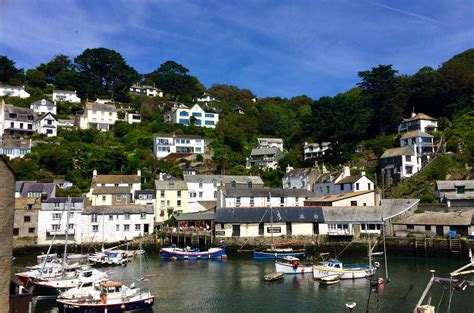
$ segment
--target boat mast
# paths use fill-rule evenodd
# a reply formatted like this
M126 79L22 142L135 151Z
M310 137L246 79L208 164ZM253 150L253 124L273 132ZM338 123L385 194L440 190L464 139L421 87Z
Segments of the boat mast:
M383 230L382 234L383 242L383 248L385 271L385 278L387 282L390 282L390 279L388 275L388 264L387 257L386 242L385 237L386 239L386 229L385 225L384 216L383 207L381 207L382 211L382 218L383 226L382 230Z
M104 242L105 238L104 235L105 227L104 222L105 224L104 217L104 211L103 209L102 216L102 252L106 251L104 249Z
M271 203L271 192L269 192L269 196L270 216L270 222L271 226L270 228L272 247L272 249L274 245L273 228L273 209Z
M66 265L67 265L67 245L68 241L69 225L69 220L70 214L69 214L71 203L71 198L69 195L67 203L66 219L65 234L65 242L63 258L63 264Z

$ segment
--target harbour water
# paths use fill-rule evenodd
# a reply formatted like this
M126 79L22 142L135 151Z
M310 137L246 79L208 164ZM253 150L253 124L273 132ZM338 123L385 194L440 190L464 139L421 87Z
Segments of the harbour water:
M160 261L158 254L147 254L147 258L142 258L142 269L149 274L158 274L158 276L139 283L150 290L156 297L153 312L233 312L237 313L250 312L349 312L344 303L355 301L357 305L353 312L366 312L367 301L369 294L369 281L364 279L353 281L343 281L339 284L331 286L321 286L311 278L311 274L303 275L287 275L281 280L273 282L263 282L263 276L267 273L275 271L273 261L254 261L250 256L232 255L225 261L206 260L198 261ZM390 257L389 264L391 282L385 285L379 296L372 294L368 312L385 312L390 313L411 312L422 293L431 275L428 270L435 269L437 275L447 277L449 272L466 264L467 260L456 258L434 258ZM450 289L438 285L434 288L432 305L440 306L440 312L448 312L448 304L451 297L450 313L474 313L474 287L463 292L454 291L451 295ZM124 267L103 268L109 271L112 278L130 284L133 277L139 277L140 261L136 259ZM58 313L54 300L41 300L36 303L34 313ZM22 257L16 260L13 270L19 270L23 266L34 262L34 258ZM355 263L365 260L358 258L341 258L348 263ZM380 274L384 272L383 263Z

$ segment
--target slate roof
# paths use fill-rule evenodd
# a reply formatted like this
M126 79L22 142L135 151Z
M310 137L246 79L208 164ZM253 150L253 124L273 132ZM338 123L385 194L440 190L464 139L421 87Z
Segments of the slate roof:
M141 177L136 175L97 175L92 177L92 183L93 185L102 184L127 184L140 183L141 181Z
M358 181L359 179L363 177L364 176L358 175L354 175L350 176L347 176L337 182L336 184L354 183Z
M290 171L285 174L284 177L297 176L306 176L314 174L316 175L320 173L320 170L316 168L311 167L309 168L297 168Z
M76 91L60 90L53 90L53 93L59 93L72 94L76 94Z
M32 116L33 118L34 119L36 115L32 109L28 108L18 107L11 105L5 105L4 108L4 112L10 114L15 114L19 115L15 118L11 118L8 116L6 116L9 120L28 121L19 117L22 115ZM29 120L32 122L34 120Z
M250 208L220 208L216 210L215 223L257 223L261 222L266 223L270 223L270 212L272 212L274 223L295 222L304 222L308 223L319 222L323 222L323 212L321 207L276 207L272 209L265 207L254 207Z
M50 198L41 202L45 203L66 203L68 202L68 198L66 197L53 197L55 198ZM81 197L71 197L71 202L74 203L78 203L83 202L83 198Z
M209 220L215 220L216 213L212 211L212 212L205 211L205 212L194 213L190 213L180 214L174 215L174 218L178 221L190 221Z
M32 106L30 105L34 106L40 106L55 107L56 105L50 101L45 99L41 99L43 100L39 100L34 102L29 105Z
M127 213L132 214L138 214L142 213L153 214L154 212L153 206L137 205L115 205L113 206L88 206L83 209L82 213L83 215L100 214L123 214Z
M86 110L104 111L107 112L117 112L115 105L105 104L103 104L95 102L90 102L86 103Z
M441 211L426 211L422 213L418 213L411 216L405 219L393 222L393 224L399 224L404 225L408 224L417 225L472 225L473 220L474 216L474 209L468 210L452 210L452 209L447 212Z
M31 140L27 139L28 140L20 139L7 139L1 140L0 138L0 147L5 148L30 148L31 150Z
M25 209L26 211L28 204L33 205L33 209L40 209L41 207L41 202L39 198L16 198L15 201L15 209L17 210L21 210Z
M186 190L188 189L187 185L185 181L177 180L165 180L167 181L161 180L155 180L155 189L158 190Z
M436 183L437 189L442 191L443 190L456 190L457 185L458 186L465 186L466 191L469 189L474 189L474 180L437 180Z
M383 158L387 158L406 155L414 156L415 154L413 149L409 146L403 146L405 147L400 147L388 149L382 154L381 159Z
M121 194L130 193L131 189L128 187L94 187L93 190L92 194Z
M21 190L21 197L25 198L28 197L28 193L30 192L39 193L46 193L48 197L48 198L54 196L54 193L56 185L53 183L43 183L29 182L25 182L22 187Z
M427 137L431 138L435 137L431 135L426 133L419 130L412 130L414 131L409 131L403 134L401 138L402 139L406 139L416 137Z
M267 141L276 142L283 143L283 139L279 138L265 137L260 137L262 138L257 138L257 141Z
M244 176L222 175L185 175L184 180L188 183L197 183L201 181L204 183L213 183L214 180L218 183L230 184L233 180L238 184L247 184L248 182L252 182L252 184L259 184L264 185L263 180L258 176Z
M444 194L444 198L445 198L448 200L474 200L474 192L467 192L463 194L458 194L455 192L448 192Z
M228 197L268 197L270 193L272 197L300 197L305 198L313 196L315 194L310 191L303 189L293 189L271 188L228 188L224 190L224 195Z
M155 191L152 189L145 189L141 190L136 190L135 193L135 197L136 197L141 194L151 194L153 197L154 200L155 196Z
M153 138L172 138L189 139L201 139L203 138L197 135L193 135L177 134L157 134L153 136L155 137Z
M19 89L23 90L25 89L24 86L16 86L10 85L0 84L0 88L4 88Z
M274 155L280 152L281 154L281 150L279 148L275 147L269 147L267 148L260 148L252 149L251 156L268 155Z

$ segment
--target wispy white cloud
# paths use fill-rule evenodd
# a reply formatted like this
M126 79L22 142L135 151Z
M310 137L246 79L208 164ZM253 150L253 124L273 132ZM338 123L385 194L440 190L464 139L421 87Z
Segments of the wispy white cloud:
M379 3L374 2L373 4L378 7L379 7L396 12L408 16L421 20L435 24L439 24L440 23L436 19L419 14L406 10L399 9L394 7Z

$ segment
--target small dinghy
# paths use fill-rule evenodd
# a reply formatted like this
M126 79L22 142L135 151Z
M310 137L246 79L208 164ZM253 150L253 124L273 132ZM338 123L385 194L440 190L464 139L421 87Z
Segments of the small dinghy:
M271 273L264 276L264 280L267 281L273 281L278 280L283 278L284 274L283 272L273 272L275 273Z
M331 285L339 283L341 279L341 275L335 274L331 275L329 275L319 278L319 283L322 285Z

